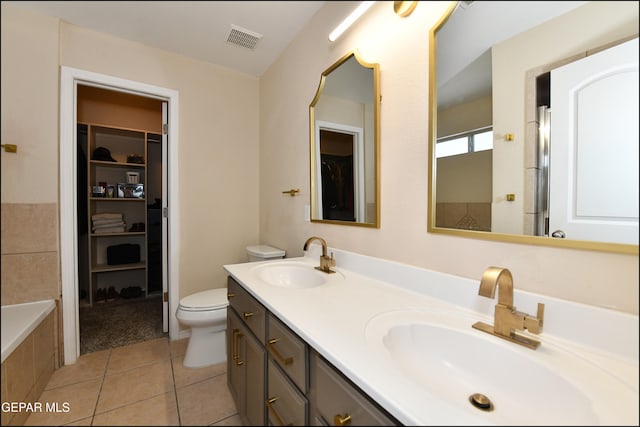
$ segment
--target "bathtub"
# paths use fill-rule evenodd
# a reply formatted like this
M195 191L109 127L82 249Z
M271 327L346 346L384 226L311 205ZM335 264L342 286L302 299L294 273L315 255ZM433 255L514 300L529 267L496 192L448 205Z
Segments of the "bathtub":
M56 368L56 338L58 311L56 302L51 300L1 306L1 342L2 362L1 370L3 386L2 395L3 408L2 413L2 425L24 425L29 414L27 410L5 411L5 402L18 403L33 403L38 399Z
M11 305L6 305L1 307L1 354L2 364L6 359L36 328L55 308L55 300L44 300L42 301Z

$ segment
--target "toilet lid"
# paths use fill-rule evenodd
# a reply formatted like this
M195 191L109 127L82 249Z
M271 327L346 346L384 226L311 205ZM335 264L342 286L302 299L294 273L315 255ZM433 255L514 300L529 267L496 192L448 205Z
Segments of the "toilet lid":
M217 289L213 289L199 292L190 295L180 300L180 308L192 311L199 311L226 307L228 305L227 292L227 288L221 288Z

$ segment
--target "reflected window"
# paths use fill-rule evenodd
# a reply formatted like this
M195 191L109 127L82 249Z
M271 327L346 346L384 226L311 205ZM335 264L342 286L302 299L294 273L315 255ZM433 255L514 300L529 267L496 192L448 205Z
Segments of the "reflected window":
M439 138L436 145L436 158L440 158L445 157L462 154L489 150L493 148L493 133L492 128L488 127L468 132L461 134L457 134Z

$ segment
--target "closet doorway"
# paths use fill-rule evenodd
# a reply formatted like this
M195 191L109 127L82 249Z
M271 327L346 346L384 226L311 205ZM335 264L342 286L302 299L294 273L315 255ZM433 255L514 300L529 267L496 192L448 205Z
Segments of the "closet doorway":
M171 247L179 247L179 237L171 222L177 222L178 188L177 148L178 140L178 93L172 90L63 66L61 70L60 143L60 187L69 191L60 191L60 228L64 364L74 364L80 354L80 307L105 307L119 300L141 298L158 301L162 319L156 327L173 337L177 332L177 319L167 314L175 311L179 294L177 281L179 256ZM117 116L132 116L131 111L108 114L99 119L84 117L83 94L87 92L110 94L114 99L130 97L159 106L160 123L155 129L115 121ZM116 234L106 236L98 232L94 219L108 220L97 223L102 229ZM78 216L86 213L86 241L82 236L82 220ZM86 177L82 177L83 171L77 167L86 156ZM105 328L113 329L120 321L112 317ZM160 158L161 166L158 170L146 164ZM154 185L153 173L161 176L160 183ZM86 212L81 212L84 196L86 196ZM154 214L154 208L160 212L160 222ZM122 213L122 220L113 218L117 213ZM114 275L105 281L101 276ZM162 282L160 290L157 281L159 277ZM131 330L141 329L137 323ZM170 221L168 212L175 212ZM154 271L161 264L161 272ZM154 221L149 221L150 211Z
M167 103L158 99L87 85L78 84L76 92L77 117L77 174L78 274L80 355L165 336L167 331L163 327L163 235L162 231L163 181L163 105Z

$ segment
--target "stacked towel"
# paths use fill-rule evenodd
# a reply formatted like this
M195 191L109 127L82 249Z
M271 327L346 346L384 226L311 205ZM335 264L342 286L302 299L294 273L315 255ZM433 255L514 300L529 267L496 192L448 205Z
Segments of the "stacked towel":
M122 213L99 213L92 215L92 231L97 234L108 233L113 233L124 232L126 229L126 225Z

